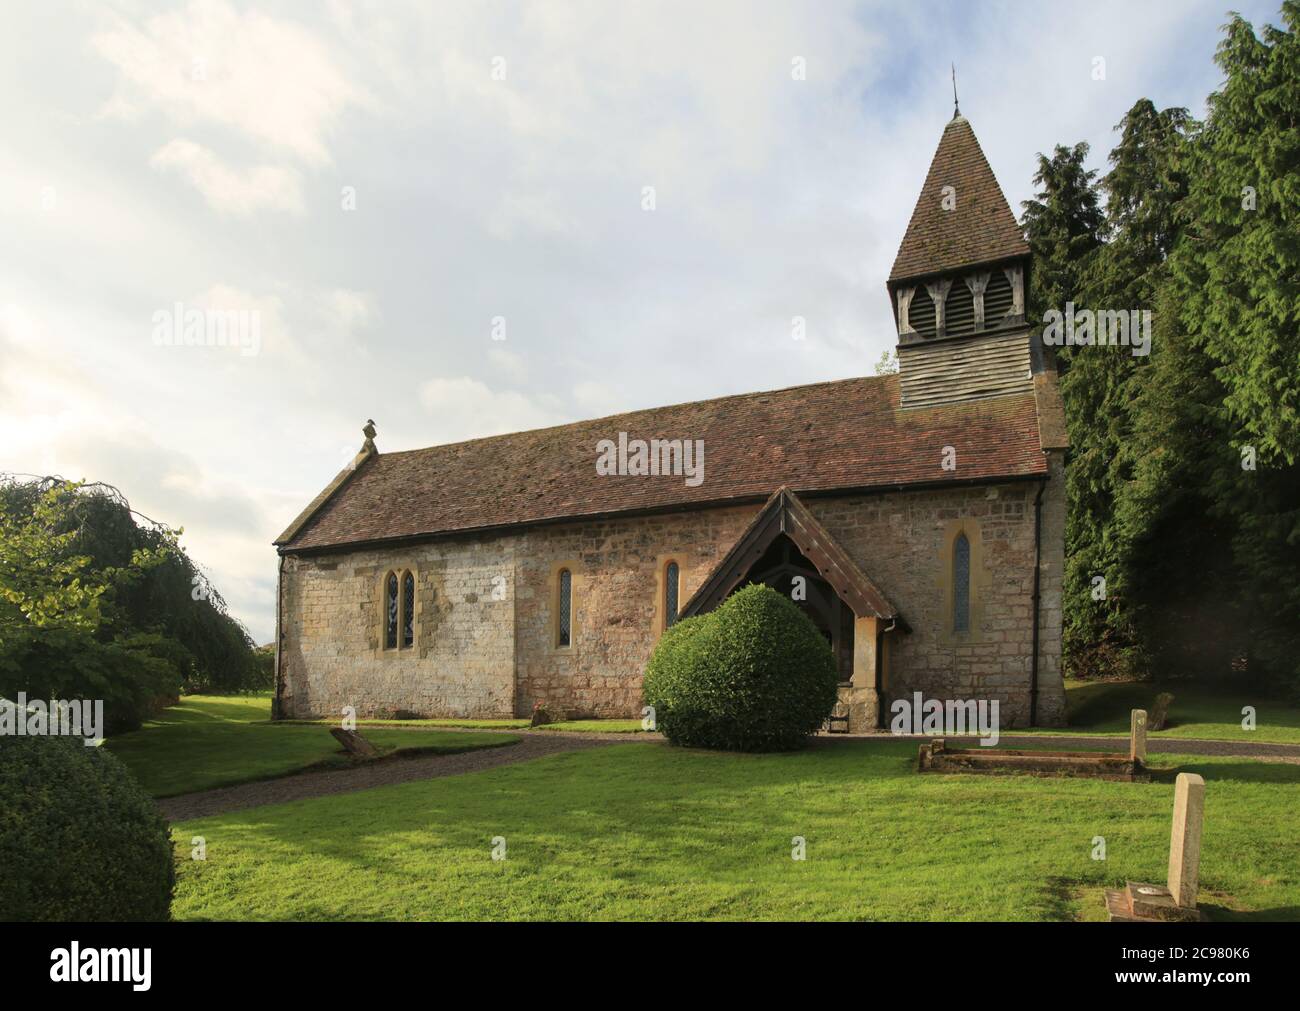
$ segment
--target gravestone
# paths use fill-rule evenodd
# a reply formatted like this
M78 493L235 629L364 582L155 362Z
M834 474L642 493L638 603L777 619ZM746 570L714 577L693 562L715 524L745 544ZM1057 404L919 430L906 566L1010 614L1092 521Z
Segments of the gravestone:
M1129 757L1131 761L1144 762L1146 757L1146 739L1148 723L1146 711L1136 709L1131 711L1130 750Z
M335 727L329 731L340 743L349 754L365 757L375 757L378 753L374 746L357 732Z
M1180 773L1176 780L1167 886L1128 881L1124 890L1107 890L1104 897L1111 922L1194 921L1205 918L1197 908L1200 848L1201 844L1205 786L1203 778L1197 774Z
M1199 774L1179 773L1176 782L1168 877L1169 890L1179 908L1192 909L1196 908L1199 878L1199 864L1204 806L1205 782Z
M1149 729L1155 731L1163 730L1168 717L1169 710L1175 697L1172 693L1162 692L1157 695L1149 723Z

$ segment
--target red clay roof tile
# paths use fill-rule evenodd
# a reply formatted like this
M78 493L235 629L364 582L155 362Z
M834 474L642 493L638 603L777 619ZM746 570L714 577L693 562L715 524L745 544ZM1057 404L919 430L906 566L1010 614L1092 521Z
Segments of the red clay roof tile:
M290 551L640 511L765 499L782 484L802 493L1046 474L1033 394L917 410L900 410L897 375L852 379L662 407L578 423L372 457L281 548ZM598 440L617 440L621 431L631 439L703 439L704 481L691 488L681 476L607 476L596 473ZM956 448L956 471L941 469L943 447Z

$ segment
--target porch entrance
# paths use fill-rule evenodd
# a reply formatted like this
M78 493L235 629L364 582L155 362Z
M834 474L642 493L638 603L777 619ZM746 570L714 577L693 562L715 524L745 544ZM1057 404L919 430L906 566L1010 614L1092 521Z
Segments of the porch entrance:
M760 583L768 586L792 601L806 614L831 646L841 683L848 683L853 675L854 614L788 535L783 533L775 539L748 572L742 583Z

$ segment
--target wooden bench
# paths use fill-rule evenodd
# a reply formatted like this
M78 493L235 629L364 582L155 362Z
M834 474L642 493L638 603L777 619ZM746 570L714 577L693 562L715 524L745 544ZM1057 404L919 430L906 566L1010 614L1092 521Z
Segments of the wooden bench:
M843 704L836 704L827 718L824 725L827 733L849 733L849 714L848 707ZM836 730L837 723L843 729Z

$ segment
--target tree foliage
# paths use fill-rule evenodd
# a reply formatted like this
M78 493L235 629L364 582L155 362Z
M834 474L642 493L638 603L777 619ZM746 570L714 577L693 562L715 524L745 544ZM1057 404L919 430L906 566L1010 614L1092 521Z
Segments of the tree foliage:
M1085 141L1070 147L1057 145L1051 158L1039 154L1034 183L1039 188L1035 197L1023 203L1022 226L1034 253L1028 309L1032 315L1040 315L1048 308L1061 306L1080 289L1080 268L1102 244L1106 224L1096 187L1096 171L1084 167L1090 148Z
M1117 127L1120 137L1100 181L1085 168L1086 146L1057 147L1052 160L1040 156L1037 197L1024 205L1023 226L1035 256L1034 311L1065 306L1152 310L1155 333L1149 358L1135 357L1124 347L1088 346L1061 349L1062 387L1071 439L1064 640L1068 669L1075 674L1225 675L1232 669L1263 680L1300 682L1300 301L1300 2L1283 4L1284 28L1266 27L1261 34L1234 14L1216 56L1226 82L1209 100L1207 122L1196 123L1183 108L1159 109L1146 98L1136 102ZM1105 580L1105 595L1095 593L1098 575Z
M1285 30L1268 26L1258 38L1250 24L1237 15L1229 23L1215 59L1226 78L1223 88L1209 97L1210 117L1196 147L1189 191L1182 207L1186 239L1171 258L1171 269L1181 291L1180 318L1193 343L1207 353L1226 392L1225 403L1232 425L1264 458L1294 464L1300 452L1300 244L1300 8L1295 0L1284 3Z
M227 612L220 596L176 542L179 532L135 514L120 493L108 486L75 484L53 478L26 480L12 478L0 481L0 695L12 697L22 690L30 697L104 699L110 730L136 726L160 699L200 688L232 690L256 686L265 677L245 630Z

